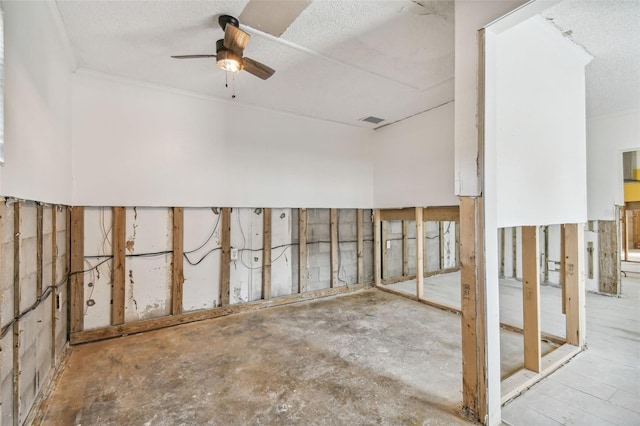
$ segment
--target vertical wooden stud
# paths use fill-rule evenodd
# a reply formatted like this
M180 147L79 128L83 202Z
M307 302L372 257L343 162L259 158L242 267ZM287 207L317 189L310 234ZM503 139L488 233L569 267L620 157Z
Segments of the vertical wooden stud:
M184 207L174 207L172 219L172 245L173 249L172 262L172 293L171 297L172 303L172 315L176 315L182 313L183 309L183 295L184 273Z
M380 209L374 209L374 221L373 225L374 235L374 283L377 287L381 285L382 274L381 270L382 256L381 226L380 213Z
M41 203L37 203L36 210L36 259L37 263L36 268L37 272L36 279L36 296L39 301L43 293L43 225L44 207Z
M444 269L444 250L445 246L444 239L444 222L440 221L439 224L439 232L438 236L439 246L439 269L442 270Z
M263 248L262 271L262 297L265 301L271 298L271 266L272 258L271 260L272 238L272 212L271 208L263 208Z
M330 249L331 271L331 288L338 287L339 261L339 252L338 229L338 216L337 209L330 209Z
M19 318L20 314L21 291L20 284L20 255L22 242L21 229L21 225L22 201L16 201L14 205L14 225L13 232L14 238L13 246L14 250L13 277L14 305L14 318ZM13 335L13 409L13 424L16 426L21 423L21 418L20 408L21 404L20 391L20 321L18 320L13 323L12 329Z
M562 313L566 315L566 280L565 273L566 269L565 252L565 226L563 223L560 227L560 275L561 297L561 305Z
M231 208L222 208L221 227L221 262L219 295L220 305L225 306L229 305L230 299L230 277L231 255L231 244L230 240L231 236Z
M621 211L621 235L623 261L628 261L628 239L627 216L627 210L626 206L622 206Z
M540 275L538 258L539 248L539 235L537 226L522 226L522 281L523 315L524 357L524 367L532 371L537 372L541 372L541 345L540 314L540 305L539 294L540 290L539 281Z
M55 205L51 206L52 235L52 252L51 287L52 285L51 294L51 365L53 368L56 364L57 354L56 342L57 314L58 297L57 278L57 257L58 253L57 246L57 206Z
M381 278L384 279L388 278L388 270L387 266L388 252L390 246L390 242L388 238L388 221L381 221L381 241L382 247L381 245L382 250L381 265Z
M424 275L424 271L422 262L423 254L424 238L419 238L423 233L423 228L424 224L423 219L423 207L415 207L415 223L416 247L415 255L416 263L416 296L420 299L424 297L423 291ZM403 232L403 239L407 232ZM402 230L406 231L406 229Z
M307 209L303 208L299 208L299 230L298 234L299 240L299 281L299 293L303 293L307 291L308 273L307 239Z
M84 219L84 207L80 206L71 208L71 226L70 230L71 234L71 273L70 296L70 328L71 332L83 331L84 315Z
M512 278L515 279L517 278L517 265L518 261L517 250L517 227L513 227L511 228L512 234L512 247L511 245L512 251Z
M583 253L584 245L583 225L579 224L565 224L565 233L564 237L565 241L565 273L566 321L566 338L568 343L582 347L584 344L584 269L579 256Z
M364 242L363 213L364 215L363 209L356 209L356 222L357 230L356 228L357 238L357 283L364 283Z
M113 252L112 273L112 285L111 325L118 325L124 323L125 298L125 258L126 236L126 212L124 207L112 207L112 247Z
M402 219L402 276L407 276L408 274L409 253L408 246L408 234L407 229L408 221Z
M544 227L544 253L543 278L543 282L546 283L549 281L549 241L550 237L549 235L550 229L548 225Z
M459 222L453 222L453 226L455 227L455 266L459 268L460 256L460 231Z
M426 223L429 221L425 221L423 225L423 232L421 236L416 236L416 238L421 238L423 242L423 257L422 261L423 265L423 271L428 272L428 254L427 249L428 251L428 245L426 239L426 230L427 228ZM423 214L423 219L427 219L424 216Z
M486 414L486 370L484 306L484 267L482 251L477 248L483 240L481 211L482 207L480 198L470 197L460 197L460 247L461 301L462 375L463 410L471 417L482 420Z
M499 261L500 261L499 272L499 277L504 279L505 275L505 249L506 251L505 244L505 228L500 228L499 231L500 256Z

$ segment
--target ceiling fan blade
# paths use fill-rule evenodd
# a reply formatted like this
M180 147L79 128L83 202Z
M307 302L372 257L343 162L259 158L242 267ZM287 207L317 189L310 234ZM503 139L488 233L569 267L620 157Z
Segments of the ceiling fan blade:
M276 71L265 65L250 58L245 57L243 60L243 69L248 72L264 80L265 80L272 76Z
M246 25L277 37L281 36L300 14L311 2L311 0L251 0L246 6L239 17L240 21Z
M205 55L183 55L171 56L171 58L180 59L185 59L204 58L216 58L216 55L207 54Z
M228 49L241 56L250 38L249 34L232 25L227 24L225 28L224 45L225 48Z

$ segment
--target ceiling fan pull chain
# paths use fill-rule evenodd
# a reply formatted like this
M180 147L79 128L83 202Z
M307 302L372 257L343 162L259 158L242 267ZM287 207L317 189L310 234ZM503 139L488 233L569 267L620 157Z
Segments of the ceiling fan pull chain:
M235 99L236 97L236 73L233 73L232 76L232 99Z
M225 87L228 88L228 72L225 71Z

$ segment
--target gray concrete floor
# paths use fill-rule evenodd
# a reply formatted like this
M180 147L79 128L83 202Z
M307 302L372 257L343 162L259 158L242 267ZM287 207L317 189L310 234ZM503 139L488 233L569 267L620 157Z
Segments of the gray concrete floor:
M460 400L460 324L458 316L392 295L369 289L360 293L212 320L77 347L50 400L44 424L145 424L154 425L197 424L469 424L458 415ZM587 425L640 425L640 264L626 264L623 269L637 271L624 280L622 299L592 294L587 295L587 351L503 408L503 420L512 425L576 424ZM564 336L564 318L560 312L560 288L545 286L541 287L542 330ZM459 273L427 278L425 282L425 296L446 305L459 306ZM521 325L520 282L505 280L501 282L501 321ZM503 378L522 366L522 337L517 333L501 332ZM416 282L405 282L391 286L411 292Z
M622 298L610 297L594 294L587 294L586 307L587 326L586 335L588 349L580 354L566 365L505 406L502 415L504 422L511 425L640 425L640 264L623 263L622 271L628 271L627 277L622 279Z
M461 397L460 320L455 314L424 306L408 299L374 290L367 290L358 293L185 325L76 347L48 403L44 425L158 425L333 424L337 425L404 424L455 425L469 423L457 414Z

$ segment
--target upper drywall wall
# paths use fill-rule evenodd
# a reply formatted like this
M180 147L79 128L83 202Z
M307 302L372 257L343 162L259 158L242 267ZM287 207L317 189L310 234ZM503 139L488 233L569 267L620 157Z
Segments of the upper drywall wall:
M622 154L625 151L640 150L640 110L633 110L620 113L590 118L587 123L588 197L588 220L616 220L615 205L624 205Z
M520 0L513 1L455 0L455 7L455 156L455 190L457 195L466 196L479 196L482 192L480 174L478 168L477 108L478 90L478 45L478 30L527 2ZM496 419L491 414L489 424L499 422L499 414Z
M554 27L538 17L534 17L496 36L495 64L487 64L487 82L486 141L487 157L495 154L495 164L485 168L485 192L495 192L497 198L497 223L499 227L567 223L580 223L586 221L586 133L584 67L592 59L589 55L564 37ZM494 49L489 43L487 49Z
M347 208L373 206L373 170L369 130L276 112L232 102L221 101L81 71L74 75L73 89L74 203L80 205L183 206L340 207Z
M454 146L453 142L454 122L454 106L452 102L376 131L374 137L374 196L376 207L382 208L416 206L458 205L458 201L454 191Z
M0 194L55 203L71 203L71 75L74 65L54 2L25 2L9 1L3 3L5 26L5 85L4 89L5 111L5 164L0 167Z

